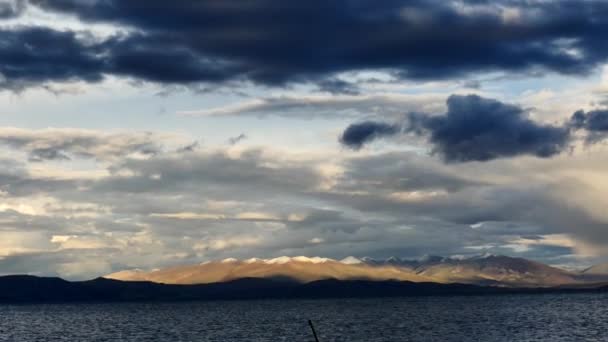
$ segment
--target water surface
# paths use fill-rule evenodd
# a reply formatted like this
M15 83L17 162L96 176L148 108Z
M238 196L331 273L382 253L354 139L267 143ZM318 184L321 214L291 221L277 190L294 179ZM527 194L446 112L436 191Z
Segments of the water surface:
M159 341L163 342L200 341L312 341L312 336L306 320L314 320L322 342L331 341L498 341L502 342L529 341L608 341L608 294L552 294L548 295L515 295L460 297L434 297L328 300L288 300L163 303L11 305L0 305L0 341L22 342L45 341Z

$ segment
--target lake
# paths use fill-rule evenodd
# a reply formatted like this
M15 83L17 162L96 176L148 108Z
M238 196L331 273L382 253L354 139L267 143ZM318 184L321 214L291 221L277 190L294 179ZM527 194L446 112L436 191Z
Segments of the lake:
M325 300L276 300L163 303L89 304L0 305L0 341L22 342L41 341L163 341L314 341L306 320L313 319L321 342L332 341L509 341L608 341L608 294L552 294L547 295L512 295L457 297L429 297Z

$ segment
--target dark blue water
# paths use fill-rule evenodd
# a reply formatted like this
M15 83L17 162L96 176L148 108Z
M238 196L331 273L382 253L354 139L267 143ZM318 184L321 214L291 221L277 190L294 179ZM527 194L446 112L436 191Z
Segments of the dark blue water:
M608 341L608 294L573 294L567 295L523 295L468 297L443 297L335 300L316 300L162 303L61 305L0 305L0 341L22 342L39 341L172 341L313 341L306 320L314 319L322 342L335 341L506 341Z

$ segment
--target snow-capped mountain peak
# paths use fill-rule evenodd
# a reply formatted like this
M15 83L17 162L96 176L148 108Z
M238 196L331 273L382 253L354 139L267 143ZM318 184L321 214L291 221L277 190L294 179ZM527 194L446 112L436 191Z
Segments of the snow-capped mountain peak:
M323 263L333 261L335 262L335 260L328 258L316 257L296 256L294 257L284 256L273 258L267 259L255 258L251 258L243 260L239 260L235 258L229 258L218 261L221 263L236 263L240 262L248 264L262 263L265 264L286 264L290 262L312 263L315 264Z
M249 264L258 263L256 262L261 262L265 261L263 259L255 258L252 258L244 260L245 263Z
M362 260L353 256L349 256L339 261L342 262L340 263L352 265L355 264L361 264L365 262Z
M238 260L234 258L227 258L222 260L221 259L221 263L233 263L238 262Z

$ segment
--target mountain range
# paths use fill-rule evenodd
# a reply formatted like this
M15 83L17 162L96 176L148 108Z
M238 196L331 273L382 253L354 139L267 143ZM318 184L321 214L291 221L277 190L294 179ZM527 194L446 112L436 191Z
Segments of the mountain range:
M179 266L149 271L137 270L125 270L107 275L103 278L124 281L145 281L164 284L206 284L232 281L240 279L268 279L290 281L303 284L328 279L347 281L361 280L370 281L399 281L437 283L453 283L510 287L549 287L608 282L608 265L597 265L581 272L570 271L527 259L496 255L482 255L468 258L430 256L414 260L397 258L381 259L348 257L341 260L317 257L280 257L272 259L260 259L256 258L241 260L230 258L193 265Z
M447 295L479 295L590 292L608 292L608 264L597 265L579 272L570 271L526 259L492 255L484 255L469 258L443 257L431 256L416 260L395 258L381 259L347 257L341 260L316 257L282 257L271 259L255 259L238 260L232 258L186 266L179 266L150 271L126 270L91 280L71 282L62 279L24 275L0 276L0 303L93 302L219 300L278 298L333 298Z

